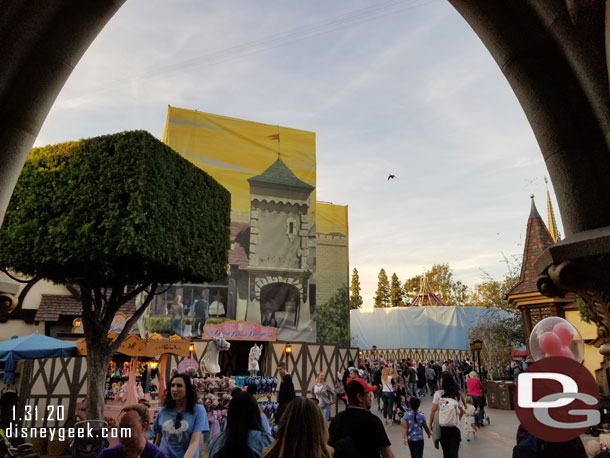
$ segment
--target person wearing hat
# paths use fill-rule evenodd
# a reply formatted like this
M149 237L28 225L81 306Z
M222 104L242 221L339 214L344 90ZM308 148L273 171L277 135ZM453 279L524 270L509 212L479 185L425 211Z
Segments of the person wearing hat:
M330 436L329 445L335 449L334 458L351 458L355 457L370 458L394 458L390 442L381 420L370 412L372 402L371 393L376 390L375 386L369 386L363 378L357 378L347 383L346 392L348 400L348 408L344 411L338 413L330 424L329 429Z

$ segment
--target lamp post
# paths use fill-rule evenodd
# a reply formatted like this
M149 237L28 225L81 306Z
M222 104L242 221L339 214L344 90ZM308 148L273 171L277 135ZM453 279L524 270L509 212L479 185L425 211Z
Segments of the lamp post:
M292 349L291 344L286 344L284 351L286 356L286 370L288 370L288 364L289 358L292 353Z
M476 360L478 369L477 371L479 375L479 379L481 379L481 371L480 354L482 347L482 342L480 339L476 339L470 343L470 348L473 353L473 359L475 359L475 353L476 355Z

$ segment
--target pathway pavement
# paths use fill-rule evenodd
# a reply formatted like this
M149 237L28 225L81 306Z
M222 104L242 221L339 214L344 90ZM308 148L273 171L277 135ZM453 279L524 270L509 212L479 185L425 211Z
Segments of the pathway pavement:
M519 422L514 411L485 408L491 423L480 429L475 438L468 442L463 437L460 446L459 454L460 458L511 458ZM397 458L410 458L409 447L402 444L402 426L394 425L385 427L392 445L392 450ZM442 450L435 448L432 440L427 438L424 432L424 458L443 458ZM423 396L420 409L428 421L431 407L431 396ZM377 412L377 407L375 403L371 411L382 419L381 412Z

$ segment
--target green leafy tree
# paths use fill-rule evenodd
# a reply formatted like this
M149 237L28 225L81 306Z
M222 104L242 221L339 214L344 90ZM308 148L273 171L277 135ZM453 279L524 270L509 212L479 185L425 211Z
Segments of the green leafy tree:
M521 269L521 258L515 255L512 260L504 256L504 261L507 267L507 271L501 280L496 280L487 272L483 271L484 282L474 286L468 296L468 304L474 306L501 308L505 309L509 311L514 311L514 308L509 304L506 296L510 291L519 282Z
M481 353L482 364L486 367L490 373L502 371L505 362L509 356L509 352L516 347L522 346L525 341L522 320L519 312L515 310L510 310L493 308L488 310L475 326L471 330L469 334L470 340L480 339L483 343L483 347Z
M475 285L468 297L468 304L473 306L501 308L508 309L510 307L506 298L506 294L517 284L519 277L506 277L502 280L495 280L491 278L487 279L485 282Z
M390 307L390 293L389 282L385 271L382 267L378 275L378 287L374 299L374 307L379 308Z
M350 343L350 321L349 312L350 308L348 287L344 284L325 304L318 306L317 329L317 339L318 343L329 343L337 345L341 347L348 347Z
M362 304L363 304L363 300L360 293L361 291L359 276L358 270L354 267L351 281L350 292L350 309L352 310L361 308Z
M158 285L179 282L219 281L225 278L228 259L230 215L230 193L212 178L146 132L134 131L32 149L16 186L0 231L0 265L8 270L66 285L81 300L83 325L87 349L87 376L88 418L103 419L103 414L105 373L112 356L154 297ZM108 333L113 318L120 307L138 296L143 296L142 305L128 321L116 340L109 340Z
M468 287L459 280L455 280L453 272L448 264L434 264L426 274L426 278L431 289L431 292L435 293L446 305L462 306L466 305L468 291ZM422 278L422 275L418 275L407 280L404 285L405 294L411 302L414 299L419 291Z
M505 261L507 265L507 272L501 280L495 280L486 271L484 274L486 281L475 286L469 297L470 304L474 306L488 307L490 309L485 314L484 318L479 321L471 331L469 336L471 340L480 339L483 343L481 354L482 362L492 372L502 372L505 361L508 357L509 352L516 347L521 347L525 342L525 335L522 318L520 312L507 302L506 294L518 283L521 266L520 261L517 257L510 261L505 256Z
M390 303L392 307L400 307L405 306L404 299L403 301L404 295L404 291L402 287L399 279L396 273L393 273L391 278L390 289Z

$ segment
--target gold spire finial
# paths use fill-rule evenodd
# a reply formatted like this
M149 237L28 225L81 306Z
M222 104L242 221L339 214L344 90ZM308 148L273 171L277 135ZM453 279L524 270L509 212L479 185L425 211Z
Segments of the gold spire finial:
M548 229L552 239L556 244L560 239L555 218L550 196L548 189L547 190L547 205L548 225Z
M534 194L530 194L530 198L534 199L535 195Z

